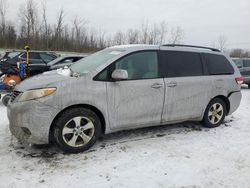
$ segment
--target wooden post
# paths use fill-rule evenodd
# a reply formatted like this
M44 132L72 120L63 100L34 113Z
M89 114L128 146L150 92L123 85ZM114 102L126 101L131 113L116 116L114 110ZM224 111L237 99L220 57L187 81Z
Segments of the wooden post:
M29 65L29 52L30 48L27 44L27 46L25 46L26 54L26 65Z

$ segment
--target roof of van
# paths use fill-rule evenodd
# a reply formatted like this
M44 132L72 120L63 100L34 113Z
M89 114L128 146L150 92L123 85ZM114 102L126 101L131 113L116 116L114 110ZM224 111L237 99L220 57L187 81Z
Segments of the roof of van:
M158 49L162 48L172 50L190 51L197 52L202 52L217 53L221 53L221 51L215 48L200 46L191 45L175 44L156 45L145 44L131 44L127 45L118 45L110 47L110 49L129 49L133 50L148 49Z

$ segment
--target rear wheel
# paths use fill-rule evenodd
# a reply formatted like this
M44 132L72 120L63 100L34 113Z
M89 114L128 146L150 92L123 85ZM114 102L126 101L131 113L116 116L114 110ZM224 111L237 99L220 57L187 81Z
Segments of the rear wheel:
M204 114L203 121L203 126L210 128L219 127L225 118L226 112L226 106L225 102L221 99L220 98L216 98L211 101L210 102L207 107Z
M73 153L83 152L93 146L96 141L100 135L101 131L101 123L98 116L92 111L88 109L84 108L74 108L66 111L62 113L56 122L54 132L54 138L57 144L63 151Z

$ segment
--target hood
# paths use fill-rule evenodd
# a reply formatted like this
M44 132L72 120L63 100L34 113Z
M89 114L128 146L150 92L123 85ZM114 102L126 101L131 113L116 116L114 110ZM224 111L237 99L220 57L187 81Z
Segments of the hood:
M57 70L53 71L51 71L28 78L23 81L15 87L15 91L16 90L23 92L32 89L42 88L50 86L54 87L53 86L53 84L57 84L56 83L68 80L71 78L69 74L62 74Z

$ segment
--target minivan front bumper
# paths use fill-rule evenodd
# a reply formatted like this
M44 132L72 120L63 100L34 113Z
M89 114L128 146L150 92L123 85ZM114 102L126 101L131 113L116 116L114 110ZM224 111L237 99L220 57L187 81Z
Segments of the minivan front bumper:
M31 101L20 102L16 102L8 104L7 109L7 113L9 121L9 127L11 132L19 141L24 142L35 144L49 144L49 136L50 126L52 122L58 111L56 108L50 106L40 102L37 100L29 100Z
M230 103L230 109L228 115L230 115L237 110L240 104L242 96L241 91L236 91L238 92L234 92L230 94L228 98Z

